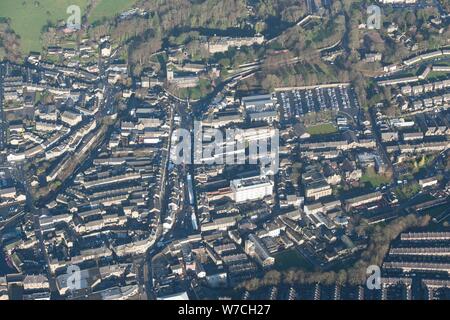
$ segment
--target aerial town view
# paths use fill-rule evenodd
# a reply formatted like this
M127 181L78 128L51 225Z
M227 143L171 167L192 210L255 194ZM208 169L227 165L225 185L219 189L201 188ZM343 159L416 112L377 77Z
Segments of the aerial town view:
M265 301L256 314L268 314L271 301L298 300L450 300L450 0L0 0L0 300L147 300L156 304L169 300L185 301L179 313L212 316L210 309L191 310L187 301L238 301L239 313L246 314L242 302Z

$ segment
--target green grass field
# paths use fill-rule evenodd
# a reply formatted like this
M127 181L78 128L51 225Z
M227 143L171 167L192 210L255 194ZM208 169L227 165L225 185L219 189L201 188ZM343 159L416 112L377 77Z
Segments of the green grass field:
M72 5L78 5L81 9L81 14L84 15L90 0L0 0L0 18L9 18L11 27L20 38L21 49L24 54L28 54L31 51L41 51L42 47L42 41L41 36L43 29L49 22L54 24L60 21L66 21L71 14L67 14L67 8ZM101 0L92 11L88 19L90 23L106 18L110 18L132 7L137 0Z
M52 0L0 0L0 17L4 17L10 19L12 28L20 37L21 48L23 53L27 53L31 51L40 51L42 47L41 36L43 28L48 22L55 23L59 21L64 21L68 19L70 15L66 13L67 9L70 5L77 5L81 7L82 14L87 5L89 0L60 0L56 1Z
M322 124L320 125L312 126L307 128L307 132L312 135L319 135L336 133L337 131L336 127L334 125L330 124Z
M285 271L291 269L301 269L305 271L312 271L312 265L295 249L288 249L290 250L283 251L275 255L275 269L279 271Z
M428 75L427 80L430 81L437 81L442 79L443 78L447 77L449 73L445 72L432 72Z
M361 182L366 182L370 184L374 189L382 184L387 184L392 181L386 177L382 175L377 174L374 169L374 168L371 167L366 170L365 174L361 177Z
M88 19L89 23L93 23L101 20L104 18L111 18L124 11L131 8L138 1L136 0L102 0L92 11Z

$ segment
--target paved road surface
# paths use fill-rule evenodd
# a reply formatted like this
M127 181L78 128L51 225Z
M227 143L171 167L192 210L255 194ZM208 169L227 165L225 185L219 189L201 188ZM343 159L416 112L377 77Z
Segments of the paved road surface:
M4 67L2 63L0 66L0 152L1 150L2 152L5 147L6 143L6 123L4 122L3 105L3 89L4 71Z

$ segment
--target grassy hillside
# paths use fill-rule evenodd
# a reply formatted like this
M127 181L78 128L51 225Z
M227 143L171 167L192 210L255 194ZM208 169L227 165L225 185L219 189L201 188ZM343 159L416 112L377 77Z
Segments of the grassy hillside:
M23 54L32 51L41 51L41 35L43 27L49 23L47 22L55 23L59 21L65 21L70 15L66 14L67 8L71 5L79 5L82 11L87 7L89 0L60 0L56 1L52 0L0 0L0 18L6 18L10 19L10 25L14 32L20 36L20 41Z
M70 16L67 12L67 8L72 5L76 5L80 6L82 15L86 14L86 9L91 0L0 0L0 18L5 18L9 19L11 28L20 37L21 51L25 54L31 51L40 51L42 47L41 35L44 27L50 23L54 24L60 21L66 21ZM132 7L138 1L134 0L99 0L91 12L88 21L91 23L106 18L110 18Z
M107 0L101 0L95 7L92 11L89 17L88 21L91 23L101 20L104 18L109 18L113 17L122 12L133 7L137 0L113 0L115 1Z

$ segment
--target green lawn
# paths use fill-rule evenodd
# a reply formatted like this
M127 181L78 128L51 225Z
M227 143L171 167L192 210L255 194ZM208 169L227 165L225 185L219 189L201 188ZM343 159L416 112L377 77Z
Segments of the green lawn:
M91 0L0 0L0 18L7 18L11 20L10 24L15 33L20 36L21 49L24 54L28 54L31 51L41 51L42 47L42 41L41 36L43 29L48 23L55 24L60 21L66 21L71 14L67 14L67 8L72 5L78 5L81 9L81 16L85 15L85 11ZM110 18L132 7L138 0L101 0L97 6L93 9L89 18L90 23L106 18Z
M279 271L283 271L291 269L302 269L306 271L312 271L312 265L295 249L288 249L290 250L283 251L275 255L275 269Z
M391 180L386 177L382 175L377 174L374 169L375 168L369 167L361 178L361 182L365 182L369 183L372 187L376 188L382 184L387 184L391 182Z
M434 72L434 71L430 73L427 78L428 81L436 81L441 79L447 76L448 76L449 73L445 72Z
M111 18L117 15L122 12L127 10L133 7L137 0L102 0L92 11L89 17L89 23L94 23L92 22L100 21L104 18Z
M199 81L199 85L197 87L189 88L183 88L178 90L177 94L179 98L183 99L198 100L204 97L211 92L211 85L210 81L201 78Z
M337 131L336 127L332 124L322 124L318 125L309 127L306 129L309 134L312 135L320 135L336 133Z
M55 23L59 21L64 21L68 19L70 15L66 12L69 5L77 5L81 7L82 14L87 5L89 0L5 0L0 0L0 17L9 18L11 21L11 27L20 37L21 48L23 53L28 53L31 51L41 51L42 46L41 39L41 33L44 27L48 22Z

